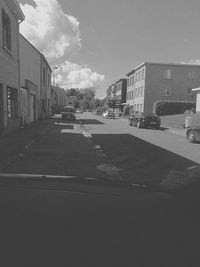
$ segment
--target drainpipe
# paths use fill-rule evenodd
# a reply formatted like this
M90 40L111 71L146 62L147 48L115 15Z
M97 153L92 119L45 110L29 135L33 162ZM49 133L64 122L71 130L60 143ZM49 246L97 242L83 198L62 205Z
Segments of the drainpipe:
M18 63L19 73L18 71L19 75L19 90L18 97L19 95L18 104L18 112L20 120L20 127L22 128L24 127L23 123L24 124L22 120L21 107L22 109L21 104L21 71L20 56L20 42L19 37L20 35L19 26L23 20L19 20L18 23L18 37L17 41L18 49L17 48L18 56Z

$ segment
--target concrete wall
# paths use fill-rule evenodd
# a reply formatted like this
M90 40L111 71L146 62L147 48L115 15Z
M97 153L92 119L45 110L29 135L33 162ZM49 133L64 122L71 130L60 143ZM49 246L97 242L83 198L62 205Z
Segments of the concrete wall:
M19 76L20 67L19 64L19 26L17 20L14 16L12 12L6 4L6 1L2 0L0 2L0 84L2 84L1 88L2 92L3 102L2 106L4 115L0 123L2 126L2 130L6 132L18 128L20 123L20 117L19 115L20 111L18 105L18 118L12 119L8 119L7 110L7 86L17 89L19 95L19 83L20 85ZM3 48L2 29L2 7L9 17L11 21L11 52Z
M52 72L44 56L42 54L41 59L41 81L40 94L41 104L39 110L39 114L40 118L47 118L51 113L51 76ZM45 70L45 74L44 76L43 70Z

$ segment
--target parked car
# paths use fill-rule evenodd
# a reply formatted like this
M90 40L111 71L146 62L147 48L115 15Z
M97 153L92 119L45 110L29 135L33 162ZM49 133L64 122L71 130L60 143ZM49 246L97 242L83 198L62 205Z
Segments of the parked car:
M110 119L115 119L115 115L114 111L109 110L107 111L106 112L102 114L103 118Z
M192 143L199 142L200 142L200 126L195 126L188 128L186 134L186 136L188 140L188 142Z
M102 110L98 109L95 111L95 115L101 116L102 114Z
M130 126L137 126L139 128L152 128L159 129L161 124L161 122L160 117L155 114L147 114L140 112L138 113L136 113L129 118L130 122Z
M65 108L64 106L62 113L61 111L62 120L73 120L73 122L76 118L75 114L75 110L74 108L70 106L66 106Z

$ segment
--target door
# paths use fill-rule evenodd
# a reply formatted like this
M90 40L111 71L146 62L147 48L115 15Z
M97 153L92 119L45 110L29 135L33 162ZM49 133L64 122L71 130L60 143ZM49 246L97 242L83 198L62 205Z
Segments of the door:
M30 95L30 121L31 123L35 121L35 96L34 95Z
M3 98L3 86L4 85L0 84L0 132L3 131L4 123L4 108L2 107L4 107L3 103L4 105Z
M25 125L23 124L27 124L29 123L28 116L28 99L27 90L25 89L21 89L21 112L22 124Z

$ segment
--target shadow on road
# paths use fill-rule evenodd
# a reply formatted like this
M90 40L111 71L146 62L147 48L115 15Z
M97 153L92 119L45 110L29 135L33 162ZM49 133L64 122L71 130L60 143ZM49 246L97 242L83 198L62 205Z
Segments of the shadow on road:
M81 124L88 125L93 125L97 124L95 125L103 124L105 124L100 121L95 119L80 119Z
M115 166L124 170L123 179L129 181L134 181L151 184L160 184L172 171L182 173L189 172L191 167L199 164L190 160L160 147L147 142L131 135L127 134L94 134L93 137L96 144L101 146L101 147Z

